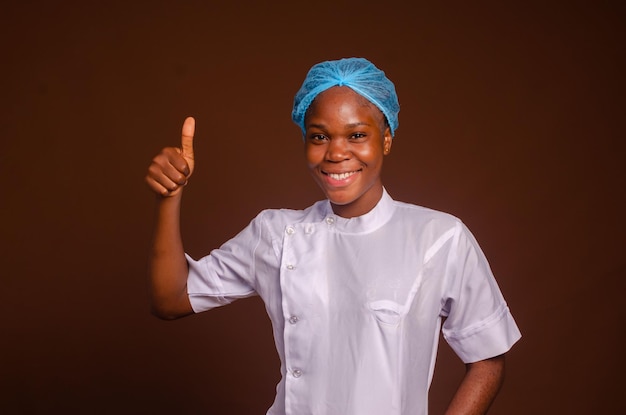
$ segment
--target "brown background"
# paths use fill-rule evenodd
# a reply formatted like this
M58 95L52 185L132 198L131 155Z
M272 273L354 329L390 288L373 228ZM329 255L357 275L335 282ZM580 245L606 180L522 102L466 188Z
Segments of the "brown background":
M624 190L624 7L606 2L444 2L283 2L234 3L206 1L64 2L4 1L0 15L2 219L0 413L47 413L262 414L270 405L280 373L267 318L259 299L243 300L229 307L174 322L163 322L149 316L144 277L155 203L142 178L151 158L162 146L178 144L180 126L186 114L197 117L197 170L185 196L183 227L187 250L198 258L237 232L261 209L271 207L303 208L322 197L304 169L299 131L290 121L291 101L309 67L320 60L362 55L375 62L396 83L402 107L396 141L385 168L385 184L394 198L450 212L462 218L475 233L489 259L525 337L508 355L508 378L491 414L614 413L626 410L623 397L624 381ZM463 366L443 345L431 394L432 413L440 414L463 372Z

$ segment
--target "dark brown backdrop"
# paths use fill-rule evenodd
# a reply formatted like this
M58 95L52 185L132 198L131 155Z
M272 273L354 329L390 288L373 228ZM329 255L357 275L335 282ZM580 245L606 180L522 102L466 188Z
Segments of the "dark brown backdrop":
M188 252L198 257L241 229L261 209L269 207L304 207L322 197L303 167L299 131L289 120L292 98L310 65L321 60L364 55L382 68L396 83L401 102L400 127L385 169L385 184L394 198L450 212L465 220L482 244L525 337L509 354L507 381L492 414L616 413L624 409L624 277L624 98L623 7L606 2L445 3L427 2L230 2L193 1L77 2L4 1L0 17L2 111L0 115L2 197L0 413L48 413L261 414L271 404L279 368L264 307L256 298L176 322L162 322L149 315L144 283L154 199L141 181L150 159L162 146L178 144L180 127L185 115L197 116L197 170L185 197L183 228ZM431 393L433 414L441 412L463 372L462 366L444 345Z

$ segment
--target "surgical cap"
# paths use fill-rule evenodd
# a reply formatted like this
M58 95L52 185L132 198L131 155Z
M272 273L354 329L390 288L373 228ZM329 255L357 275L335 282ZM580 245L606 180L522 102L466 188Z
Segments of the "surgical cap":
M321 62L313 66L309 71L300 89L295 96L292 114L292 120L299 125L304 135L306 129L304 123L307 110L318 94L334 86L347 86L374 104L385 116L393 135L399 124L398 120L399 104L394 85L385 75L383 71L364 58L346 58L338 60Z

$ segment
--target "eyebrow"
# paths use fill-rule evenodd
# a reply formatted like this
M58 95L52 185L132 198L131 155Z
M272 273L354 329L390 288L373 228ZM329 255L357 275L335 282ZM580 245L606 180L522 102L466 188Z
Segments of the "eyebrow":
M353 128L361 126L371 126L371 124L364 122L356 122L354 123L347 124L343 127L349 128ZM312 123L314 124L309 124L305 127L308 128L312 128L325 129L327 125L322 124L318 124Z

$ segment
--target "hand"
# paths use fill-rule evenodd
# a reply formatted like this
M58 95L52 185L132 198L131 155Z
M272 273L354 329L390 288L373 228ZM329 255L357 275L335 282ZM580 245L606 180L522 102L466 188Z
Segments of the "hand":
M163 197L170 197L179 194L187 183L194 170L194 163L193 140L195 129L195 121L193 117L186 118L182 128L181 148L169 147L163 149L152 161L145 179L149 187L155 192Z

